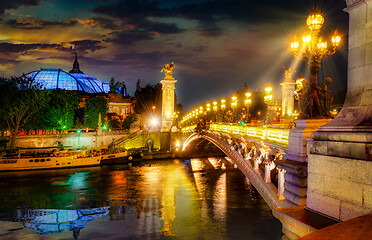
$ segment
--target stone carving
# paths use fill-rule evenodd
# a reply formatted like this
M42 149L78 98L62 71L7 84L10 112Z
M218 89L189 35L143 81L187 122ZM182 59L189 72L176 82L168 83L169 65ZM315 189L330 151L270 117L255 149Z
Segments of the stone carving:
M346 0L347 7L348 6L350 6L358 2L362 2L362 0Z
M320 87L320 95L319 93L320 98L321 110L321 115L323 116L330 117L330 108L333 101L333 97L331 95L331 90L330 90L326 87L331 84L334 81L329 77L328 76L325 80L325 81Z
M302 119L307 118L308 116L308 102L307 98L308 92L308 81L303 77L302 73L301 73L299 78L296 81L296 88L294 92L294 97L297 101L298 99L298 106L299 118Z
M292 75L292 73L297 72L291 69L292 68L288 68L284 66L282 67L285 69L284 76L285 77L284 81L287 82L293 82Z
M321 111L319 98L319 94L320 88L318 84L317 85L317 80L316 75L312 74L309 79L308 88L308 94L309 108L308 113L309 117L315 117L320 116Z
M162 69L161 70L162 73L164 70L165 75L165 79L173 79L172 73L173 75L173 69L175 69L175 65L173 61L172 63L164 65Z
M296 89L294 92L294 98L298 101L299 115L299 119L305 119L310 117L314 118L325 117L330 117L330 109L333 99L331 95L331 90L328 89L328 87L333 81L330 77L326 78L324 83L320 87L317 83L317 78L311 75L308 82L302 75L296 80Z

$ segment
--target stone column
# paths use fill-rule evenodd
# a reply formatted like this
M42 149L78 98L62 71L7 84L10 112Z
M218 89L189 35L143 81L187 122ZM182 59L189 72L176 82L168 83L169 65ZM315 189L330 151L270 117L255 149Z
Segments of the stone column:
M282 116L288 116L294 113L294 98L293 98L295 87L295 83L292 78L288 79L286 79L280 84L282 87Z
M271 181L271 172L270 165L271 165L270 163L266 163L265 166L265 181L266 183L270 183Z
M165 78L165 79L161 81L162 87L162 131L170 131L173 121L172 117L174 112L175 92L174 94L176 80L172 77Z
M372 212L372 102L372 0L346 0L347 6L345 11L349 13L349 35L347 96L343 108L335 119L323 126L318 128L312 135L313 140L310 145L308 187L308 194L307 205L310 209L343 221Z
M285 180L284 175L286 171L287 170L283 169L277 168L278 172L278 192L279 200L283 200L285 199L284 196L284 182Z

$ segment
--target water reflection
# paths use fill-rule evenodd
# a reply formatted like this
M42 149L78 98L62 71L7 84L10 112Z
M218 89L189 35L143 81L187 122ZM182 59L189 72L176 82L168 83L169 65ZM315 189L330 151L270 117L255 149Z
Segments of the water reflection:
M0 177L0 220L9 221L22 221L27 228L31 228L40 234L45 234L56 239L64 238L95 239L147 238L152 239L176 238L185 239L237 239L241 238L264 239L279 239L281 235L281 225L271 214L270 209L241 173L225 160L217 158L195 159L183 161L162 161L146 162L142 165L129 168L123 165L90 168L14 173L3 173Z

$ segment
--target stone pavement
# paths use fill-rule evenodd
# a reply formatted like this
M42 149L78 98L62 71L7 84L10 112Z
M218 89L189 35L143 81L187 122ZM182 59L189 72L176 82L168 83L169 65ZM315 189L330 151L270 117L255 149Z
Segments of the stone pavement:
M309 234L299 239L301 240L317 240L340 239L364 240L372 239L372 213L367 215L361 216L356 218L326 227L322 229Z

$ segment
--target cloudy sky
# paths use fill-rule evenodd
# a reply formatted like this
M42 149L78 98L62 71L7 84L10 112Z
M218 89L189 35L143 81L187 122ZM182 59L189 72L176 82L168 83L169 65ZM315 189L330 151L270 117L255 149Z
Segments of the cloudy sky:
M302 31L306 30L305 21L307 14L313 7L313 0L262 0L258 1L240 0L114 0L0 0L0 72L3 77L16 76L41 68L58 68L68 71L72 68L73 56L70 47L76 44L79 55L80 68L83 72L105 81L113 77L126 83L129 93L133 95L137 79L141 79L143 85L158 83L165 75L159 72L165 63L175 62L176 68L173 75L177 79L176 92L179 101L187 110L197 103L227 97L246 83L251 90L262 90L269 81L274 87L274 95L281 97L279 84L283 79L284 67L299 66L293 77L307 71L301 64L297 65L288 48L291 39L296 33L301 40ZM319 7L325 15L326 20L323 33L329 40L336 27L343 37L343 45L335 55L324 59L319 77L324 78L330 76L335 80L331 87L336 91L346 88L347 33L348 15L342 11L347 6L343 0L317 0Z

